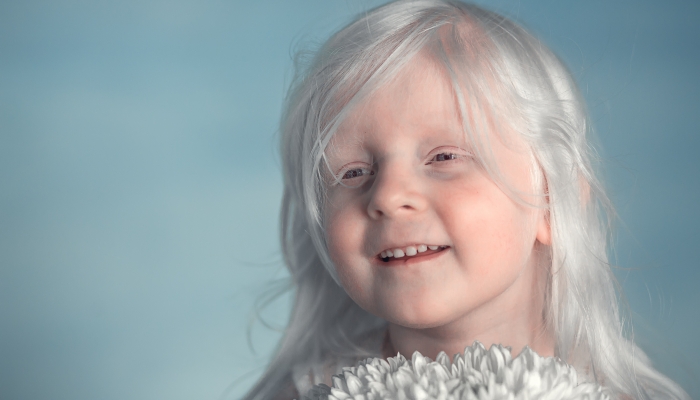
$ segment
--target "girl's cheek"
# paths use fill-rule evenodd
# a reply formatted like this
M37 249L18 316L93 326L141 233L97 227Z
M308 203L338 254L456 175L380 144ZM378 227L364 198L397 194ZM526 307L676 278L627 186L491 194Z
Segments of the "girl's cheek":
M353 238L357 230L353 223L358 219L353 217L348 206L338 199L333 199L336 201L331 205L329 205L324 220L324 225L328 249L332 259L336 264L340 263L351 250Z

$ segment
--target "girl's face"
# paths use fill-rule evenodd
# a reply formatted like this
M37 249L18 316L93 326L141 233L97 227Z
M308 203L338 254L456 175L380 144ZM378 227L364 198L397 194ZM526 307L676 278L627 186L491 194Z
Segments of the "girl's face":
M417 328L439 327L478 314L514 310L531 300L536 278L533 248L537 240L548 244L549 230L542 210L517 203L501 190L478 164L465 140L452 91L442 72L420 55L408 64L392 82L381 88L351 114L333 138L326 152L331 169L342 184L335 184L330 177L324 212L328 249L342 284L351 298L366 310L395 324ZM520 193L542 192L532 183L530 158L523 143L516 139L505 142L493 131L488 135L495 160L507 184Z

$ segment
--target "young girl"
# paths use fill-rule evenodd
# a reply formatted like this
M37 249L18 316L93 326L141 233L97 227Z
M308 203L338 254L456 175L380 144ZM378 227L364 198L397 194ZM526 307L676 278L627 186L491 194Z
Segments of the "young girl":
M619 398L688 398L682 389L654 369L639 348L625 337L618 310L614 279L607 260L608 202L591 166L591 151L586 137L590 130L582 99L570 74L554 54L524 29L498 14L455 1L418 0L394 2L365 14L333 36L298 75L289 92L282 122L282 144L285 190L281 215L283 252L296 292L290 321L270 366L246 399L300 399L313 384L329 383L332 375L366 357L421 354L434 358L439 352L460 353L474 342L511 346L516 354L527 344L542 356L556 356L573 365L582 377L605 386Z

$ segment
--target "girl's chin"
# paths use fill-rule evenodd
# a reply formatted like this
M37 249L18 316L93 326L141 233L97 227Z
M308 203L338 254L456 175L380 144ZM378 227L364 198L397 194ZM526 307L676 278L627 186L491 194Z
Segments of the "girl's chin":
M395 325L402 328L415 330L430 329L438 328L445 325L444 321L422 320L402 320L400 321L389 321L390 324Z
M422 329L435 328L449 324L452 320L448 315L437 312L432 312L429 310L412 308L408 309L395 309L390 312L382 313L384 314L383 318L391 324L397 325L405 328L416 329Z

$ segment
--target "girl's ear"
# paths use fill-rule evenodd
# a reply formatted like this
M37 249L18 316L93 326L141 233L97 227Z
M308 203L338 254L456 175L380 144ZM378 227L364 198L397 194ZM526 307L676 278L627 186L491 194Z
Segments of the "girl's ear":
M551 233L549 209L549 193L547 180L545 175L544 180L544 197L545 203L547 207L540 209L540 215L538 216L536 240L545 245L551 245Z
M545 245L551 245L551 229L549 221L549 212L546 210L542 210L538 218L538 222L536 238L539 242Z

